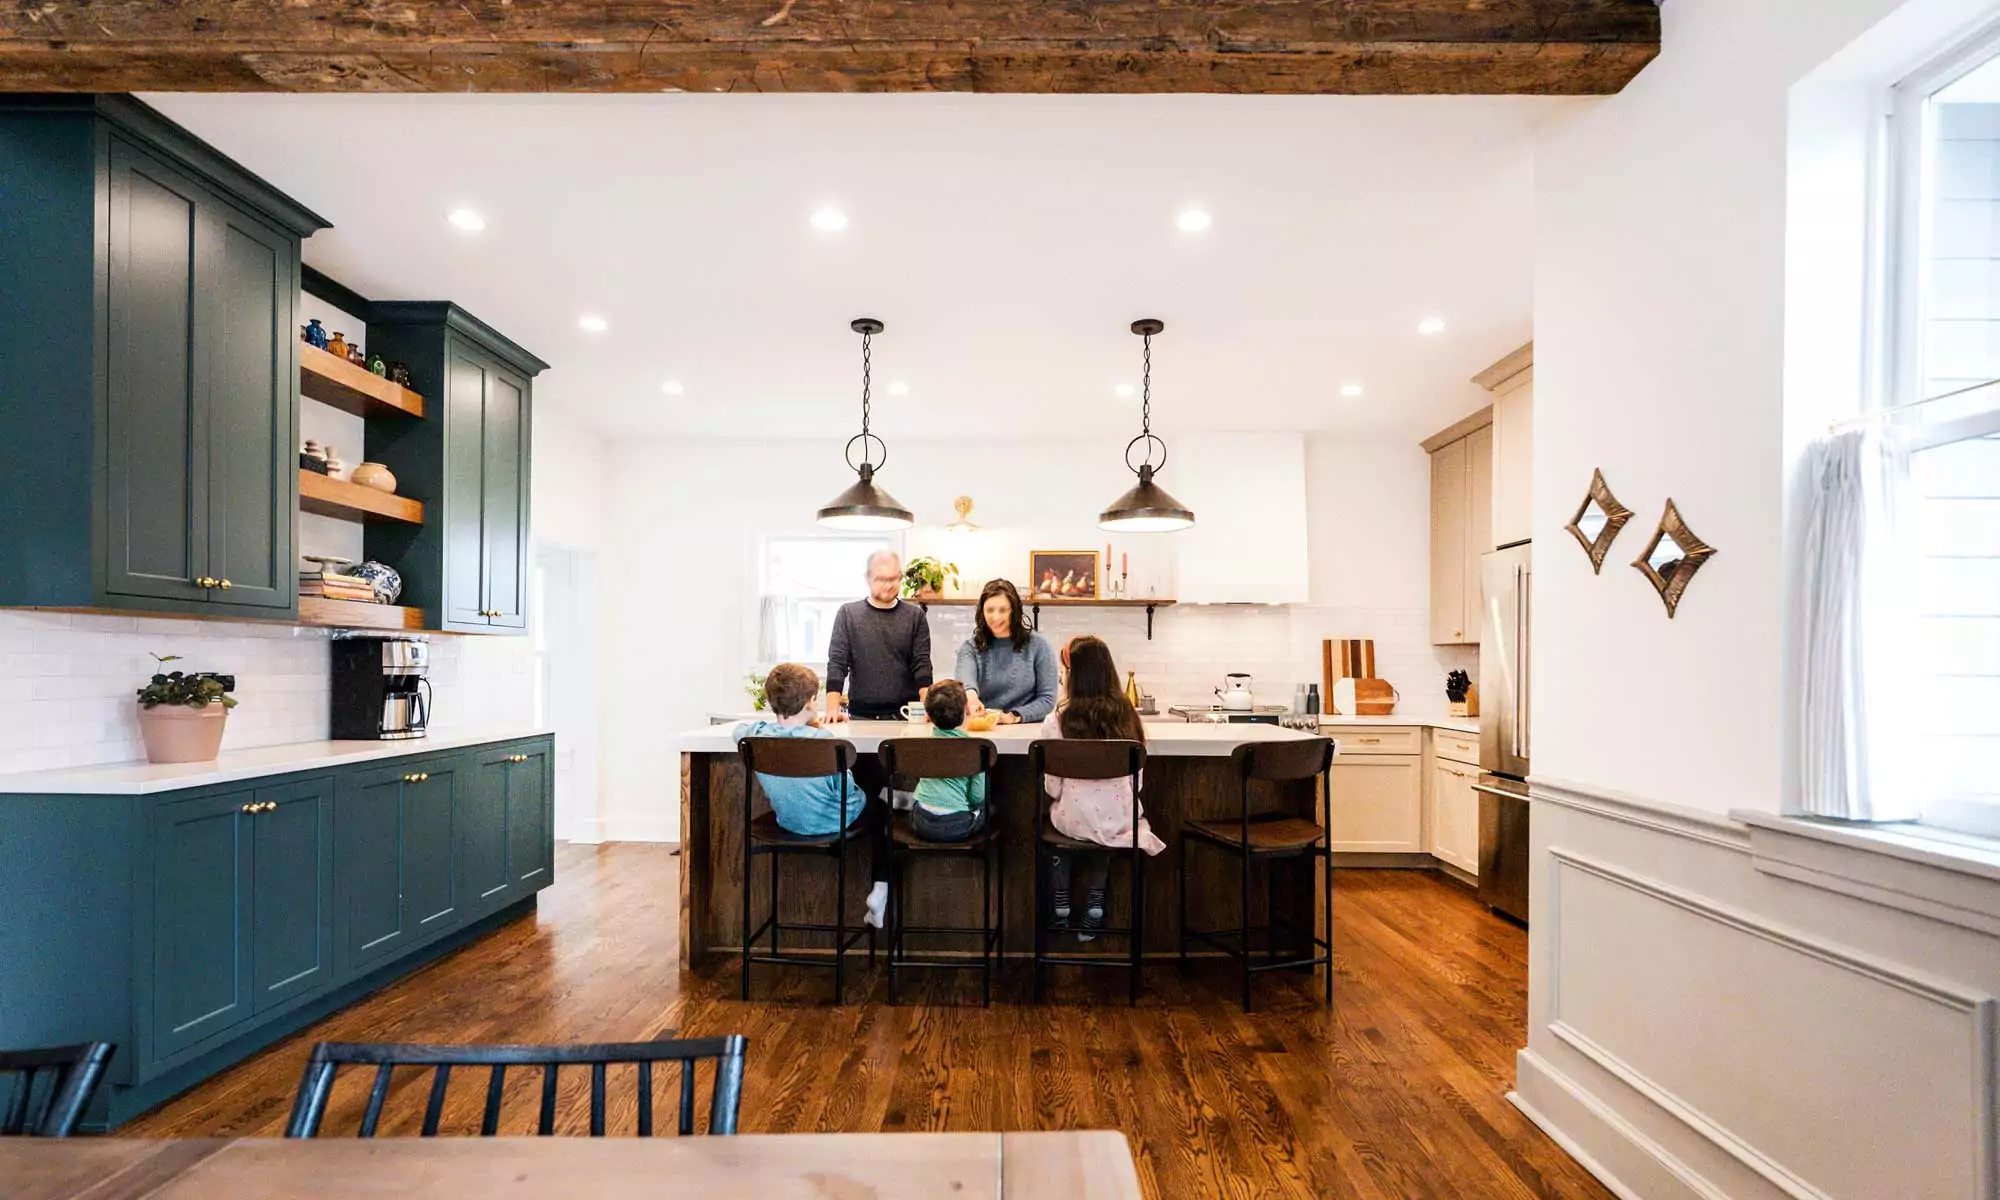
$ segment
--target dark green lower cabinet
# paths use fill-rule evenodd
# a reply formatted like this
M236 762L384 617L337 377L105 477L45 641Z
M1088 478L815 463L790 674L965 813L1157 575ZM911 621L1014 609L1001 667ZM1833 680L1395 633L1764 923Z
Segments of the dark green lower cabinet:
M254 789L162 802L154 810L152 849L153 872L152 925L152 1061L162 1060L251 1018L255 1008L249 941L253 861L249 806L254 802Z
M333 977L331 880L334 785L329 777L258 790L256 801L262 810L252 815L252 967L256 1012L261 1013L332 984Z
M553 792L548 743L518 749L509 765L507 816L508 873L518 891L524 894L548 884L553 876Z
M550 738L543 737L426 753L349 767L150 795L0 795L0 867L6 874L0 915L0 1041L21 1046L105 1039L118 1045L98 1109L113 1127L398 976L525 907L552 881Z

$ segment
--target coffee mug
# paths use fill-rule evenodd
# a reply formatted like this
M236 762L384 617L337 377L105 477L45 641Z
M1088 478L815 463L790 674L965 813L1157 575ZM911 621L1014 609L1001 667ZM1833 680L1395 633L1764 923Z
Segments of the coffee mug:
M910 702L901 707L901 713L906 721L915 722L921 722L928 718L923 704L919 702Z

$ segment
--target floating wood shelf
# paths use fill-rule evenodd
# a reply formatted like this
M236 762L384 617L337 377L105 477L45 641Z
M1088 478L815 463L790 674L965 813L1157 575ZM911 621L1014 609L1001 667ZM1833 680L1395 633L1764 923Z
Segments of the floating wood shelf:
M424 629L424 615L422 609L314 596L299 596L299 624L312 626L417 631Z
M1144 609L1147 616L1147 640L1152 640L1154 615L1157 608L1175 605L1176 600L1166 598L1082 599L1061 599L1024 597L1023 601L1031 611L1031 628L1039 629L1041 608L1086 607ZM927 610L931 606L972 606L978 603L977 598L969 597L911 599Z
M376 523L393 522L421 525L424 520L424 504L419 501L301 469L299 473L299 506L301 510L323 516Z
M424 400L422 396L347 360L307 343L300 342L300 388L303 395L354 415L366 418L387 415L424 416Z

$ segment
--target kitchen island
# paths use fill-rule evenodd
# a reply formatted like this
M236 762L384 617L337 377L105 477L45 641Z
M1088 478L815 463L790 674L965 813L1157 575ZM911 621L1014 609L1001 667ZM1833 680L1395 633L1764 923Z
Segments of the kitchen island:
M745 780L731 725L712 725L671 736L668 748L681 754L681 956L684 966L702 966L715 953L740 953ZM1146 816L1169 849L1148 861L1145 876L1145 953L1172 956L1178 947L1175 871L1183 827L1188 821L1235 817L1240 811L1240 789L1229 757L1239 744L1303 739L1314 735L1267 725L1146 724L1148 757L1143 800ZM982 735L1000 750L989 793L1005 854L1004 873L1005 953L1024 956L1032 952L1036 805L1045 801L1028 768L1028 747L1041 735L1038 724L999 727ZM905 916L912 924L977 926L981 893L977 864L962 860L926 860L912 874ZM1236 865L1218 853L1203 853L1191 861L1187 909L1197 929L1239 924L1242 890ZM1260 869L1251 893L1252 922L1262 924L1273 901L1283 919L1302 929L1316 927L1319 889L1310 859L1279 861L1268 891ZM787 920L831 920L834 870L832 863L800 859L783 865L784 908ZM928 723L856 720L833 728L862 753L872 753L884 738L930 736ZM1317 787L1303 781L1283 786L1259 783L1256 805L1319 819ZM868 884L867 847L859 840L849 846L847 913L857 923ZM1108 924L1127 924L1129 895L1122 865L1113 867ZM752 895L752 925L761 923L769 913L769 888L760 880ZM760 789L753 798L754 812L768 808Z

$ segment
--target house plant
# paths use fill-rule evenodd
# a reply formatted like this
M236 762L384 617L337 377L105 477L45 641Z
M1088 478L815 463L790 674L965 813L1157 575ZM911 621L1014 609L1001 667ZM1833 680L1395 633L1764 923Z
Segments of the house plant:
M920 556L909 561L904 570L903 594L906 598L924 600L941 598L947 581L955 588L958 583L958 569L955 563L943 563L931 556Z
M766 712L768 702L765 692L765 682L766 676L753 672L745 676L744 690L752 703L754 712Z
M137 690L140 729L150 763L204 762L217 758L229 711L238 702L227 694L228 682L207 672L190 675L178 670L166 671L167 664L179 660L179 655L153 655L160 668L145 686Z

